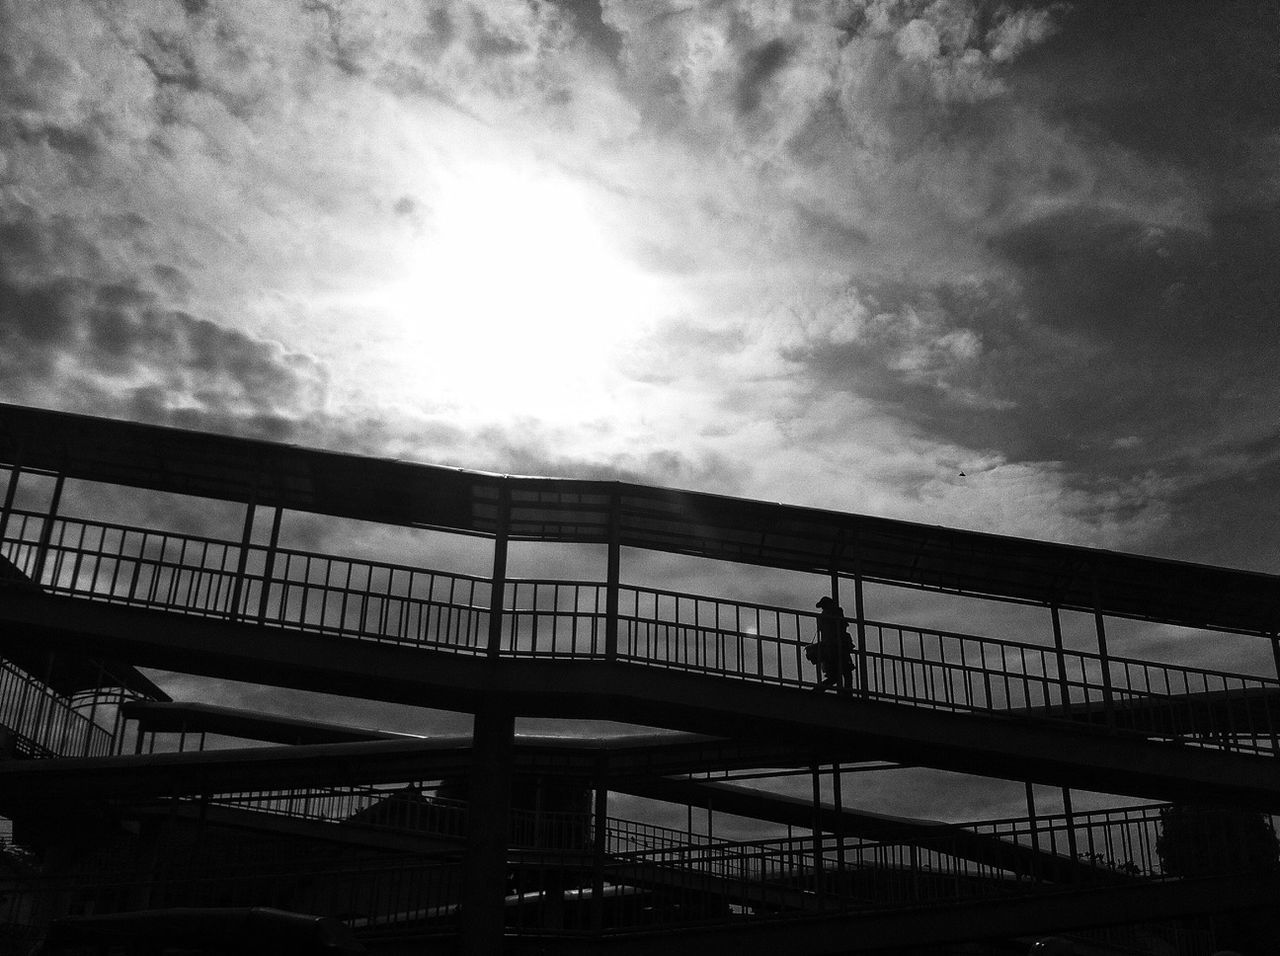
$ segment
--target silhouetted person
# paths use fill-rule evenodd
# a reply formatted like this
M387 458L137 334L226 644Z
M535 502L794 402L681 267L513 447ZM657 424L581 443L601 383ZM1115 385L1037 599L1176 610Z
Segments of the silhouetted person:
M835 685L842 691L851 691L853 664L852 657L853 641L847 627L842 608L829 596L824 596L816 604L820 611L817 622L818 663L822 676L818 686L819 691Z

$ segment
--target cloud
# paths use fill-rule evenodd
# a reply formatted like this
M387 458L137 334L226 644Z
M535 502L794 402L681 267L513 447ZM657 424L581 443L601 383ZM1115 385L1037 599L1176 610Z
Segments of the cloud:
M103 252L63 217L43 218L29 210L27 217L0 224L0 367L5 400L152 421L252 432L278 438L290 437L291 422L324 409L326 384L323 369L310 358L186 312L172 290L186 284L180 269L162 262L154 265L152 282L145 273L112 275Z
M1275 356L1264 336L1275 271L1256 251L1274 245L1274 214L1267 202L1276 139L1265 122L1269 15L1252 11L1234 23L1163 10L1155 21L1092 3L877 2L833 4L579 2L548 4L280 4L33 7L7 22L0 143L10 314L5 334L23 356L22 395L89 406L106 387L136 415L235 423L257 415L311 441L507 470L617 474L924 517L956 513L969 525L1058 529L1075 540L1152 532L1175 490L1194 485L1197 456L1246 473L1258 460L1214 451L1261 441L1272 393L1261 371ZM451 182L482 159L553 170L580 189L638 268L682 288L686 302L629 355L611 381L635 415L601 415L571 430L518 415L466 423L436 402L389 398L405 339L399 320L363 307L356 292L418 268L414 250L436 232ZM1217 53L1225 69L1177 71ZM1004 499L1049 514L1015 519ZM1210 145L1223 174L1195 157ZM1225 368L1248 370L1224 393ZM951 485L962 465L980 481ZM413 373L429 383L430 353Z

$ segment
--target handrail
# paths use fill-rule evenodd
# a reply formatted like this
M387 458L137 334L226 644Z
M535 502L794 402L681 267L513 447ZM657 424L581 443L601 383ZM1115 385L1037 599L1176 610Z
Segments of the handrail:
M492 581L484 577L278 547L269 563L266 548L213 538L67 517L58 518L44 537L45 515L14 509L3 544L5 553L22 572L32 573L41 539L47 540L41 587L53 593L220 618L244 619L325 634L478 654L486 650ZM864 624L868 685L858 690L867 697L924 707L1009 714L1045 720L1095 720L1105 702L1114 730L1202 746L1276 753L1280 680L1167 664L867 620ZM619 660L796 688L812 682L802 653L815 628L815 612L624 584L618 588ZM501 652L506 656L604 658L607 585L592 582L510 578L504 585Z

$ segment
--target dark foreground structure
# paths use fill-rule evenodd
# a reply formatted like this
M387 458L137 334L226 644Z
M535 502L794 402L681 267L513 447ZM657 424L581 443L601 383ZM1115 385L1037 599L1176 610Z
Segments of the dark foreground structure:
M0 864L0 951L25 952L60 918L81 918L76 927L165 924L153 911L271 909L340 921L368 951L394 953L1029 953L1260 953L1280 950L1275 812L1280 811L1280 684L1271 668L1280 621L1280 578L1027 540L622 483L499 476L0 405L0 745L0 815L7 821ZM170 698L144 670L197 676L167 685L218 688L220 680L317 693L358 706L471 714L473 733L407 735ZM906 769L960 772L1026 796L1024 816L941 824L866 805L866 776ZM842 606L856 645L852 691L819 693L806 655L823 593ZM889 593L930 602L955 619L946 630L878 620L868 607ZM518 718L622 722L635 731L607 736L518 734ZM765 568L794 585L794 598L751 603L725 567L758 582ZM399 547L421 534L421 562L357 555L376 525ZM688 581L726 581L719 595L638 583L653 567L688 569ZM1039 625L1014 639L973 634L1009 607ZM1266 676L1205 669L1189 662L1226 659L1229 646ZM1160 662L1123 655L1126 642L1174 649ZM309 550L293 540L346 540L352 549ZM545 569L535 578L512 574L517 553ZM485 574L459 571L460 555L483 559Z

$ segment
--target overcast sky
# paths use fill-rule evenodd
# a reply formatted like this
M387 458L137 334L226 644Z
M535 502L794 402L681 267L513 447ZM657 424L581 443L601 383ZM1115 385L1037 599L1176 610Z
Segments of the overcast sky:
M448 3L209 0L53 3L7 0L0 10L0 399L518 473L610 476L1277 571L1278 382L1280 19L1273 4L877 2L574 2Z
M1274 3L697 2L681 0L447 3L286 0L0 0L0 400L504 472L627 479L1280 572L1280 334L1280 16ZM215 698L259 707L268 698L226 688ZM347 720L378 722L351 703Z

